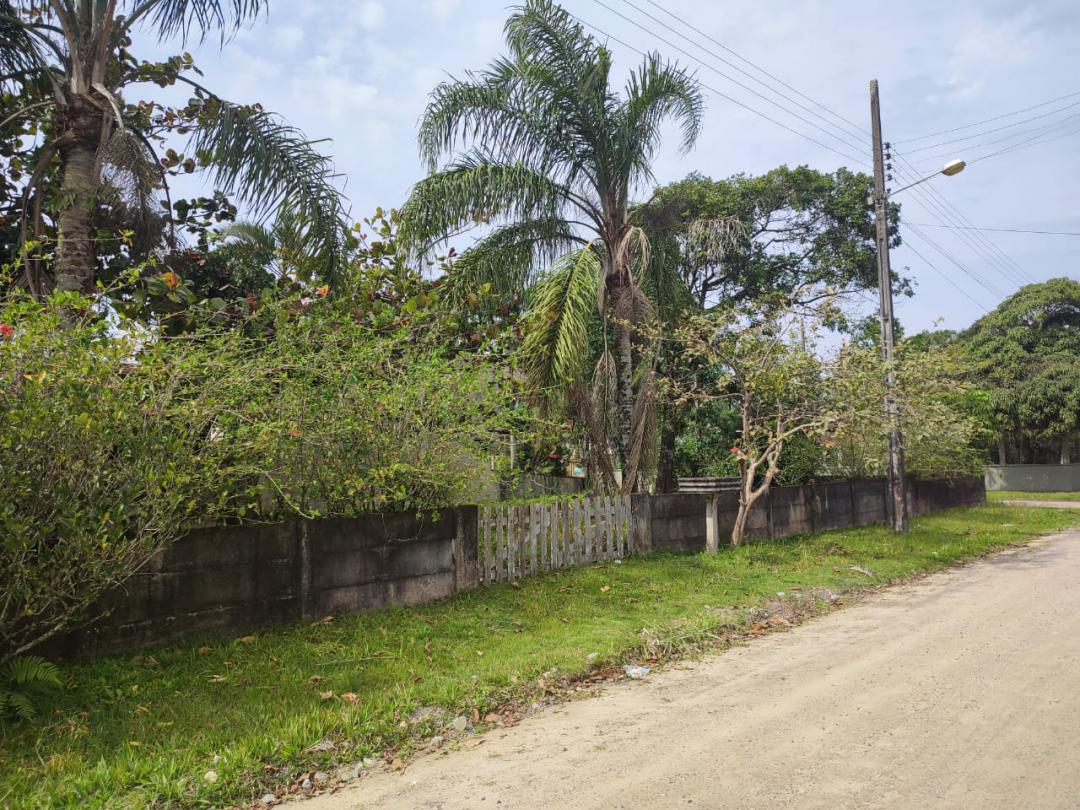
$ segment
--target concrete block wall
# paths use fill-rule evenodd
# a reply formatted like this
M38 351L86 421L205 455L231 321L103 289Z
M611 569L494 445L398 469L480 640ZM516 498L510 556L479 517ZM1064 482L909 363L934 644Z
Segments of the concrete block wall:
M774 487L755 504L748 519L746 541L775 539L806 533L884 523L886 519L886 482L881 479L828 482L794 487ZM651 498L651 529L648 533L652 550L703 551L706 544L704 515L708 496L695 494L657 495ZM985 491L981 478L971 477L951 480L911 481L909 488L909 514L916 516L946 508L985 503ZM722 543L730 536L738 506L737 493L719 493L719 534Z
M988 491L1046 492L1071 492L1080 491L1080 464L1012 464L1008 465L992 465L987 467L985 473L985 486Z
M361 612L396 604L416 604L443 598L478 586L478 509L473 505L420 514L407 512L340 519L198 529L168 548L124 584L107 595L101 605L102 619L57 641L41 652L62 657L82 657L146 646L159 646L210 633L240 635L261 627L323 616ZM747 532L748 540L784 537L801 533L884 522L886 488L883 481L844 481L772 489L752 511ZM642 495L631 497L631 551L639 555L655 550L692 552L705 549L706 496L696 494ZM986 501L981 478L912 482L910 508L914 516L945 507L977 504ZM719 527L721 539L730 536L737 508L737 493L721 493Z
M348 519L291 521L282 524L229 526L195 530L157 556L120 587L108 593L95 613L104 614L98 621L57 641L43 652L66 657L79 657L153 645L158 646L205 634L244 634L260 627L316 617L354 613L397 604L414 604L442 598L476 585L476 506L419 514L405 512Z

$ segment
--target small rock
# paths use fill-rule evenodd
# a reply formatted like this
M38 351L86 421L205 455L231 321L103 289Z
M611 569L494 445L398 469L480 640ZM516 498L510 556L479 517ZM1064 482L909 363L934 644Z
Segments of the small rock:
M204 775L204 780L209 783L215 783L218 779L218 773L212 769L207 771Z
M318 785L325 785L329 781L329 777L327 773L319 771L314 774L313 778L314 782Z
M650 668L646 666L628 665L624 665L624 671L627 676L632 679L640 679L649 674Z
M593 652L586 655L586 660L590 662L594 661L598 658L599 654L597 652Z
M271 806L277 802L277 798L274 794L268 793L263 796L260 801L262 805Z
M311 746L308 750L310 752L324 752L334 750L336 747L334 743L328 740L323 740Z
M364 757L361 763L363 767L368 768L374 766L375 760L369 757Z
M305 778L301 784L301 789L306 790L310 790L312 786L312 782L310 778Z
M437 748L443 745L444 739L441 735L436 735L431 738L429 742L431 747Z
M463 732L467 729L468 723L467 719L463 716L457 716L450 724L450 728L458 732Z

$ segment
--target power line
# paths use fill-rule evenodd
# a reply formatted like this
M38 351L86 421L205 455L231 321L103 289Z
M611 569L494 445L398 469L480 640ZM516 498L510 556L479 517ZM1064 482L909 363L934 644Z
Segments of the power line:
M923 227L951 228L954 229L999 232L1025 234L1048 235L1073 236L1080 237L1080 231L1059 231L1028 229L980 226L947 225L940 223L911 223Z
M1070 98L1080 96L1080 91L1075 91L1025 108L954 128L942 130L917 137L894 141L894 144L908 143L942 135L949 134L1007 118L1027 112Z
M857 144L852 144L848 139L852 136L841 127L831 121L826 117L758 78L737 65L672 27L665 22L639 6L631 0L621 0L624 4L629 6L681 39L692 44L696 47L760 85L772 93L777 95L811 115L815 116L827 125L840 132L840 136L835 135L823 129L818 125L808 121L805 122L817 128L831 137L835 138L848 146L852 146L857 149L866 149L866 146L861 143ZM661 7L656 7L678 20L680 19L670 12L667 11ZM601 5L605 5L600 0L596 0ZM720 74L730 79L726 74L720 73ZM688 24L680 20L684 25ZM774 78L774 82L779 80ZM652 5L657 6L653 2ZM790 114L794 114L787 110ZM858 137L862 137L861 133Z
M955 225L973 226L970 220L938 190L932 186L924 186L912 191L919 197L920 203L932 216L936 213L942 215L945 220ZM992 264L996 264L1004 270L1006 276L1021 285L1033 279L1020 265L984 234L975 229L974 239L988 249L999 261L995 262L993 258L989 259ZM908 168L898 167L898 171L908 174L908 170L914 171L912 164L902 155L893 150L894 156ZM927 200L935 206L936 212L931 210L923 200ZM975 246L976 252L986 258L988 257ZM964 234L964 230L958 233Z
M924 241L955 265L960 270L993 295L1002 298L1006 297L1006 293L995 285L984 279L978 274L970 269L949 251L941 246L918 228L909 224L909 227Z
M942 271L913 246L909 243L905 243L905 246L924 262L928 266L973 303L985 312L990 312L987 308L953 280L948 274Z
M1072 109L1080 105L1079 100L1063 107L1032 117L998 127L973 134L907 150L909 155L943 146L970 140L1010 129ZM1021 133L1014 133L999 140L1006 140ZM1066 120L1076 116L1069 116Z
M1009 135L970 145L964 148L975 149L987 146L991 146L1035 133L1032 137L1025 141L1021 141L1004 148L1008 149L1021 143L1025 143L1042 137L1080 118L1080 113L1074 113L1056 122L1013 133ZM931 161L950 156L952 152L948 152L921 158L920 163L925 166Z
M1032 139L1011 146L992 153L980 156L968 162L969 165L994 157L1027 148L1040 145L1074 135L1080 133L1080 127L1073 130L1040 140Z
M798 130L699 80L701 86L720 97L818 146L841 156L857 165L867 166L865 158L858 158L830 146ZM646 57L647 53L610 34L597 26L576 15L570 14L574 19L603 36L618 43L641 56ZM684 50L660 37L656 37L700 64L704 64L698 59Z
M835 118L847 124L854 129L858 137L869 136L871 132L863 126L851 121L838 113L792 86L752 61L742 56L707 33L652 0L645 0L651 5L667 14L691 30L704 37L708 40L779 84L827 112Z

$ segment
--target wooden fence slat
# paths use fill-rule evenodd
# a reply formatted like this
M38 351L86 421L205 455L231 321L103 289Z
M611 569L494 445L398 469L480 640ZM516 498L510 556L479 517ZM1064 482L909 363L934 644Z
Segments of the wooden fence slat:
M491 578L490 571L491 562L489 545L490 537L490 507L484 507L481 511L479 526L480 539L479 560L481 568L481 574L482 580L485 584L490 583Z
M593 553L593 498L585 498L582 502L585 514L585 524L582 529L582 533L585 537L585 563L596 563L596 558Z
M508 577L509 539L508 535L509 523L508 507L502 506L499 510L498 524L500 541L499 544L498 579L501 581L507 581Z
M604 510L607 558L609 561L615 559L616 553L615 549L616 537L613 528L613 496L609 493L605 498Z
M627 523L627 496L620 494L617 500L617 527L619 542L620 558L624 560L627 555L627 544L628 540Z
M589 561L585 546L585 510L584 499L578 499L575 504L576 516L574 529L575 531L575 542L579 565L587 565Z
M540 511L539 507L527 507L529 518L529 562L528 577L536 577L539 572L537 568L537 539L540 535Z

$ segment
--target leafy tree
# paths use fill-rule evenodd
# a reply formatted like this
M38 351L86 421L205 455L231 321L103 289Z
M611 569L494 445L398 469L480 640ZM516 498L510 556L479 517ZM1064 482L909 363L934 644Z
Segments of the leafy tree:
M679 324L685 310L752 305L785 309L793 305L811 307L817 301L877 287L877 272L871 177L842 169L830 174L804 167L781 166L757 177L743 174L716 181L697 173L660 188L639 210L652 244L652 263L666 266L653 272L654 278L671 279L657 297L659 314L668 324ZM674 488L676 457L680 434L696 420L691 410L662 402L657 488L666 492ZM657 363L662 375L683 347L667 340ZM897 243L898 208L892 208L890 221L893 244ZM897 286L906 291L909 285L897 277ZM833 325L846 329L842 318Z
M1066 277L1023 287L963 333L960 340L968 349L977 366L977 374L990 400L996 429L1001 437L1001 451L1004 456L1005 437L1010 435L1023 440L1057 443L1062 450L1061 459L1067 461L1072 440L1080 427L1080 282Z
M738 413L738 441L730 450L740 477L739 504L731 536L732 545L741 545L752 506L767 492L780 472L784 449L798 437L822 434L836 422L835 403L826 391L826 376L831 372L828 364L792 337L793 321L789 314L760 317L759 313L728 309L689 319L678 332L689 358L702 362L716 372L713 383L702 389L693 376L684 382L689 385L681 395L692 400L727 403Z
M167 194L170 177L205 169L213 183L236 196L258 217L286 204L303 222L305 240L330 273L337 264L342 236L342 214L330 164L309 139L257 105L240 106L220 98L190 76L199 73L187 53L156 64L138 61L130 52L134 32L141 28L162 42L175 36L203 38L217 32L224 38L266 7L265 0L56 0L22 3L0 0L0 91L18 100L0 125L14 137L33 135L35 147L18 153L21 219L20 241L24 243L49 220L58 237L52 272L57 289L88 292L94 288L102 251L100 239L115 239L119 230L132 231L129 247L148 250L166 240L175 245L175 225L187 222L190 206L172 204ZM170 108L151 101L126 101L125 90L147 83L190 86L194 95L184 107ZM174 136L188 137L186 154L168 146ZM46 279L30 277L26 280L38 295L45 291Z
M654 255L671 261L699 307L742 305L751 301L759 305L769 299L784 307L796 293L802 299L815 299L825 292L840 294L860 289L877 289L877 274L871 177L842 168L831 174L800 166L781 166L757 177L741 174L718 181L693 173L683 180L660 188L642 208L643 223L651 237ZM890 242L898 246L899 207L890 210ZM910 285L897 277L898 288L908 290Z
M402 212L406 238L421 252L461 230L484 224L491 230L456 261L444 284L447 299L461 299L470 291L487 288L511 303L531 287L531 327L525 342L525 365L534 386L556 409L565 406L573 385L582 386L591 354L588 336L595 329L603 347L594 390L610 393L616 404L611 419L593 414L593 424L613 427L594 436L593 446L606 458L608 441L615 445L624 467L624 487L634 487L653 399L645 347L634 345L633 325L647 318L651 309L642 290L641 276L648 268L648 240L636 222L629 202L634 189L651 178L650 169L666 120L680 125L684 151L696 142L704 106L698 83L686 72L652 54L632 73L621 96L610 88L612 54L551 0L528 0L506 21L505 32L509 56L497 59L488 69L436 87L420 126L420 151L434 173L416 185ZM609 327L614 335L614 354L605 349ZM593 324L597 311L608 320L599 330Z

